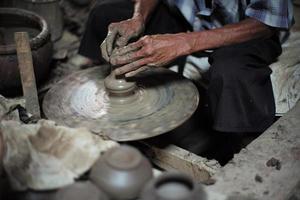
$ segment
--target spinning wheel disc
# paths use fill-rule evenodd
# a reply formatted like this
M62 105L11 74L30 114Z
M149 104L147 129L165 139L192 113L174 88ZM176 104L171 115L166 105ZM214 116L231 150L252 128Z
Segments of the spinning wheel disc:
M86 127L93 132L102 135L106 136L113 140L120 141L129 141L143 139L159 135L169 131L177 127L189 118L197 108L199 100L199 95L197 89L192 82L167 69L157 68L146 71L131 79L136 82L137 87L132 95L125 97L110 97L104 86L104 79L109 73L109 67L105 65L98 68L93 68L85 70L72 74L56 84L45 96L43 104L43 110L47 118L55 121L59 124L66 125L72 127Z

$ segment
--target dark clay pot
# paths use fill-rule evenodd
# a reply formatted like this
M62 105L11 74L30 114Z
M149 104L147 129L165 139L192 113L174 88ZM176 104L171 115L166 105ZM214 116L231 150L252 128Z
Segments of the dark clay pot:
M25 31L29 33L31 50L32 54L36 80L39 82L46 77L49 71L49 67L52 57L52 43L50 38L50 34L47 23L43 18L36 14L25 10L14 8L0 8L0 93L16 93L16 90L20 91L21 87L21 83L16 52L16 46L14 40L14 32Z
M13 7L24 9L35 13L43 17L46 21L48 25L51 35L51 37L52 41L56 41L61 38L63 31L63 15L60 4L61 0L10 0L13 1Z
M206 195L201 185L194 182L189 176L182 174L174 172L165 173L149 182L144 189L141 195L141 200L206 200Z
M90 176L90 180L108 195L111 199L118 200L125 200L134 199L139 196L141 191L145 185L153 176L152 171L152 167L150 163L139 151L132 147L123 145L112 149L108 151L96 162L91 171Z

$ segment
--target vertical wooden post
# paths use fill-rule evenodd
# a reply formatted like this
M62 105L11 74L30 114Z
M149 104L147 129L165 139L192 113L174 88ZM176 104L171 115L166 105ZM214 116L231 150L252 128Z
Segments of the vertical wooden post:
M29 40L29 37L27 32L17 32L14 34L17 52L18 62L22 84L23 92L26 102L25 106L26 106L27 111L36 117L40 118L40 110L37 91L33 65L32 56Z

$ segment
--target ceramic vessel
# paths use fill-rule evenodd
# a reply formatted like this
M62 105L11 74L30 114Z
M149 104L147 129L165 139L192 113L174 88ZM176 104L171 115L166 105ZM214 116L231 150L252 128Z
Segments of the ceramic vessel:
M63 31L63 16L62 11L60 5L61 0L13 0L13 4L15 8L16 7L34 12L43 17L47 22L51 33L51 37L52 41L55 41L61 38Z
M132 147L123 145L119 147L111 149L104 154L96 163L93 167L91 171L90 176L91 181L97 185L100 189L107 193L110 198L118 200L132 199L136 198L140 193L142 189L145 185L153 176L152 167L149 161L136 149Z
M89 181L80 181L70 185L62 188L58 190L44 191L28 191L24 193L17 195L17 200L109 200L106 194L104 193L97 187Z
M56 192L56 193L53 200L108 200L108 198L106 194L105 194L97 187L92 183L89 181L85 181L83 182L76 182L76 183L66 187L62 188Z
M190 177L183 174L172 172L174 173L165 173L149 182L144 189L141 195L141 200L205 200L206 196L200 184L196 184Z
M49 31L48 26L45 20L40 16L28 11L16 8L0 8L0 20L1 18L0 32L0 92L3 93L3 91L13 91L16 89L21 89L21 83L16 52L16 46L14 40L14 32L25 31L29 33L31 50L32 52L33 62L35 73L35 77L38 82L45 78L48 73L52 55L52 43L50 39L50 35Z

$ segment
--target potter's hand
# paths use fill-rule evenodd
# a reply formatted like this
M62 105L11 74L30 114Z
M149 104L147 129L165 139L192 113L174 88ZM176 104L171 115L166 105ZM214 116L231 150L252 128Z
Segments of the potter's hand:
M133 17L133 18L116 23L111 23L108 28L108 33L106 38L101 45L101 49L102 57L108 62L114 48L115 47L123 47L127 44L130 39L137 37L144 31L144 20L142 16L141 15L137 15Z
M116 75L124 74L128 77L133 76L138 73L145 70L150 66L159 67L163 66L169 63L175 59L181 56L186 55L190 53L190 44L186 40L185 33L181 33L177 34L167 34L159 35L145 36L136 42L130 44L122 48L115 49L112 54L110 62L114 65L122 65L115 70Z

